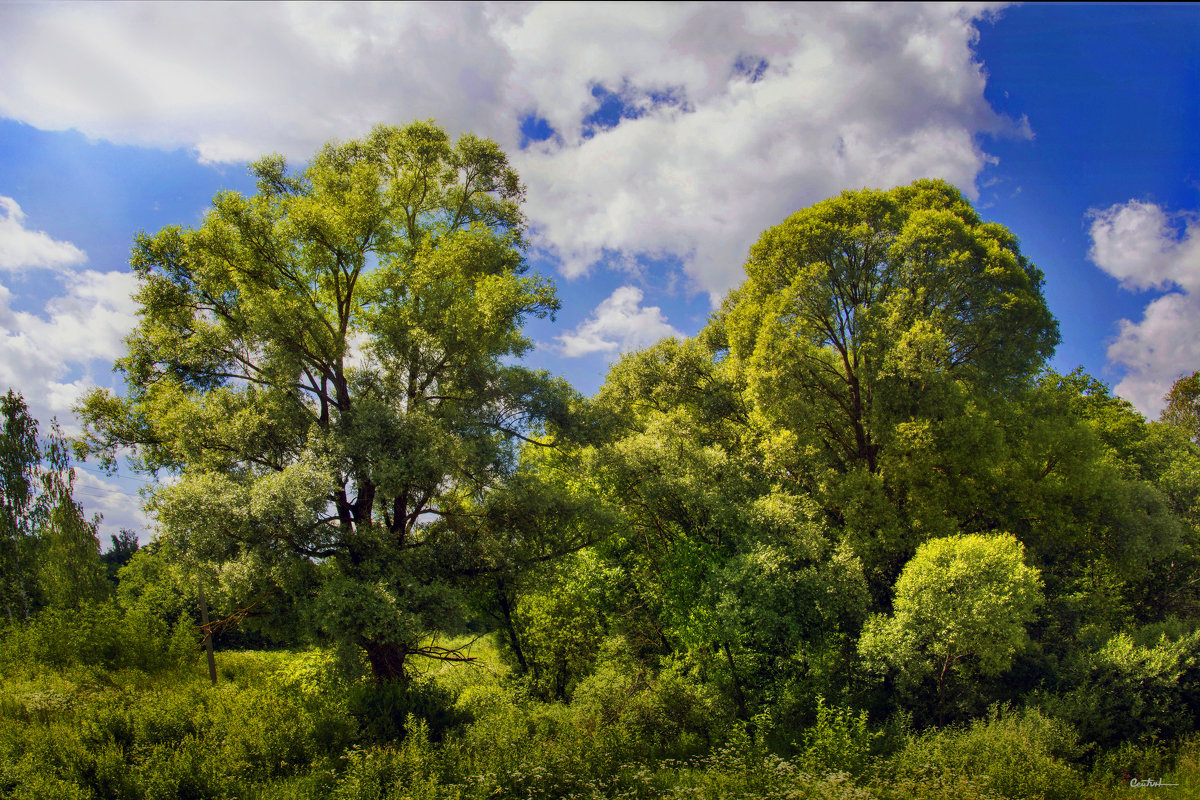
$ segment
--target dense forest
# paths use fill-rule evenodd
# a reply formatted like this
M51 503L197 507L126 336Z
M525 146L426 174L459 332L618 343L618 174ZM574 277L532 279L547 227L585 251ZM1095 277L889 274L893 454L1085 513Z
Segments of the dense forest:
M1060 334L1042 293L1043 276L1005 227L984 221L955 187L935 179L884 190L852 190L799 211L763 233L745 261L746 276L697 335L621 356L594 397L520 362L532 346L521 325L559 309L552 283L528 270L522 183L494 142L418 123L323 147L301 170L271 156L252 164L256 194L219 193L200 225L137 235L132 254L141 316L117 367L124 392L93 391L80 402L81 435L40 434L16 386L3 398L0 446L0 675L0 798L1109 798L1154 787L1155 797L1195 797L1200 768L1200 373L1180 376L1154 422L1081 370L1064 376L1047 368ZM73 495L73 459L159 478L145 498L156 530L121 533L104 549Z

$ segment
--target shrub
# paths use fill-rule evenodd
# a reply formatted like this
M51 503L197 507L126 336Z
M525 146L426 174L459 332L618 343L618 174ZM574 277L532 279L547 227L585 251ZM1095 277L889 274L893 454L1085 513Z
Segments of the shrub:
M861 776L869 764L872 745L882 734L870 731L867 725L868 719L865 711L855 712L849 708L831 707L826 704L823 697L819 697L817 704L817 718L815 724L805 732L801 760L810 770L821 773L832 772L845 772Z
M949 727L913 737L905 748L894 756L884 773L898 787L914 787L923 783L932 786L970 782L964 791L980 791L979 796L987 796L986 789L1010 799L1072 800L1080 795L1082 781L1078 773L1066 762L1081 755L1075 732L1065 723L1046 716L1036 709L1014 712L993 707L989 716L964 728Z
M194 652L196 638L186 623L179 623L173 629L161 620L142 610L123 611L110 601L69 609L45 608L26 625L10 625L0 638L0 663L13 667L41 665L57 669L76 666L96 666L111 670L130 668L153 671L181 664Z
M366 741L381 744L402 740L408 732L407 724L411 717L420 720L427 726L428 734L433 741L440 741L448 730L468 721L468 717L455 707L455 697L450 691L435 681L424 677L418 677L406 683L390 683L379 685L364 682L351 686L347 693L349 711L358 721Z
M731 710L713 688L694 679L681 664L673 663L655 674L636 662L621 638L615 637L605 642L595 671L577 685L571 710L584 730L605 740L621 759L687 758L705 751L722 738L732 719Z
M1071 721L1085 742L1095 743L1104 748L1113 748L1126 741L1146 742L1155 739L1174 739L1195 731L1200 711L1200 630L1172 637L1163 630L1153 643L1138 632L1116 634L1087 658L1076 687L1060 694L1043 697L1042 705L1055 715Z

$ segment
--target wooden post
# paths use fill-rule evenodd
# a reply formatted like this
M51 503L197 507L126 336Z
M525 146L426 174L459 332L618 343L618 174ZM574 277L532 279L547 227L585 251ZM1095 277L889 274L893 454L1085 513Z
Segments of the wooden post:
M204 642L206 650L207 660L211 682L214 687L217 683L217 675L211 633L208 629L209 622L207 601L202 586L199 587L199 599L202 627L204 631Z

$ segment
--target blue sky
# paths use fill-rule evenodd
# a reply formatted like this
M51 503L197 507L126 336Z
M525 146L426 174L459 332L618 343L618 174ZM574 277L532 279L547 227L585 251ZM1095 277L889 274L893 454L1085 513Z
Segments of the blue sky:
M1192 5L864 6L716 4L698 5L57 3L0 4L0 383L22 390L39 418L75 426L71 405L89 385L115 386L111 365L135 317L126 258L135 232L195 223L219 189L251 190L245 160L280 151L298 164L329 137L352 138L378 123L434 117L452 132L473 131L502 143L527 184L535 269L555 278L564 307L556 321L528 325L537 347L528 360L593 393L614 357L668 335L694 335L725 291L740 283L746 250L762 231L794 211L846 188L889 187L928 175L946 178L967 192L983 216L1009 226L1046 277L1046 295L1064 335L1053 366L1063 372L1082 365L1152 417L1175 376L1200 368L1200 7ZM85 466L79 492L89 511L104 512L106 529L149 526L134 496L148 481L140 476L105 477Z

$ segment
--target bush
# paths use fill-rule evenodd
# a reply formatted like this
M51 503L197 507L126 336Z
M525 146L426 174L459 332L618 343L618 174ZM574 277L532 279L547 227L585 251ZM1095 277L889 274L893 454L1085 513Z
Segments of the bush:
M352 685L347 693L349 711L358 721L365 741L381 744L403 740L408 732L408 723L411 717L422 721L432 741L441 741L447 731L469 721L469 717L456 708L453 693L435 681L425 677L418 677L406 683L391 683L379 685L365 682Z
M866 711L855 712L848 708L827 706L823 697L819 697L817 705L817 719L815 724L805 732L801 760L810 770L820 773L833 772L845 772L857 775L863 774L869 765L872 745L882 734L868 730Z
M907 746L893 757L885 770L885 776L899 789L925 784L932 791L940 785L944 788L962 783L964 792L987 796L989 791L1009 799L1074 800L1082 790L1082 777L1066 762L1082 754L1074 731L1067 724L1044 715L1036 709L1014 712L993 707L990 716L965 728L949 727L913 737Z
M604 643L596 670L576 686L572 710L584 730L609 742L609 747L623 760L638 759L687 758L706 751L722 738L732 720L732 711L712 687L695 680L681 664L673 663L655 674L636 662L622 638L614 637Z
M1170 740L1194 732L1200 712L1200 631L1172 636L1157 627L1152 631L1159 634L1156 641L1149 641L1145 631L1116 634L1087 658L1075 687L1063 693L1043 698L1042 705L1051 713L1071 722L1085 741L1110 750L1124 742L1147 742L1153 739Z
M112 678L106 685L93 685L90 670L75 670L70 677L46 672L32 679L8 678L0 686L0 797L76 797L145 800L152 798L326 798L340 756L359 738L358 726L333 693L298 694L270 682L263 666L280 663L280 654L236 653L223 658L230 671L250 685L227 683L213 689L199 670L161 671L151 677L137 671L103 675Z
M11 668L39 665L57 669L76 666L96 666L111 670L129 668L152 671L180 665L194 653L198 638L184 621L171 628L161 620L142 610L124 612L111 601L69 609L45 608L26 625L10 625L0 638L0 662Z

